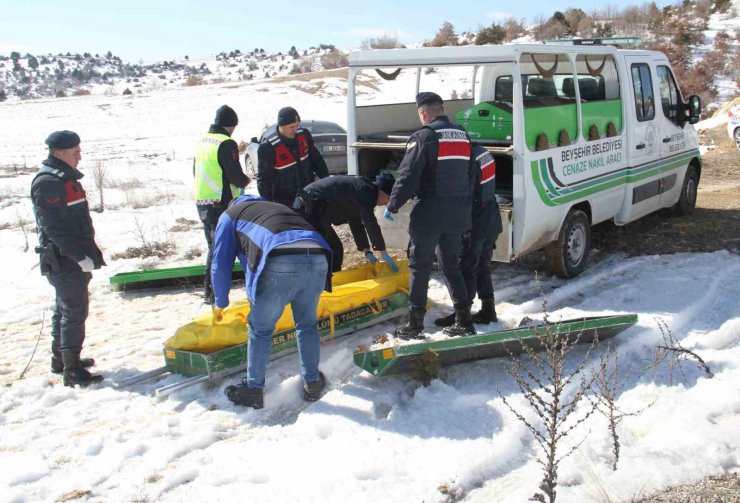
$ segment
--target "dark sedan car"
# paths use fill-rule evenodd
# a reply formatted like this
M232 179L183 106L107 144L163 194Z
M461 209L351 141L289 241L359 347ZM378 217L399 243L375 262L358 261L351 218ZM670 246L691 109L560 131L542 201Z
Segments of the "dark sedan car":
M317 148L325 160L330 174L347 174L347 138L346 131L336 123L316 120L301 120L301 126L309 131L314 139ZM263 132L259 139L253 137L247 148L245 158L246 174L252 178L256 177L258 162L258 151L259 143L267 136L274 134L277 126L273 124Z

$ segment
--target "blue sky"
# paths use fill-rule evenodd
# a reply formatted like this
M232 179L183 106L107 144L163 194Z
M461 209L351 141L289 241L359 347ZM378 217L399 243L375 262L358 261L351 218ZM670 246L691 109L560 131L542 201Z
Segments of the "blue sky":
M113 53L128 61L174 59L185 56L202 57L236 49L250 51L258 46L269 52L286 51L293 45L300 49L325 43L342 48L359 47L364 39L389 32L397 34L402 43L431 39L444 21L452 22L457 32L474 30L511 16L530 22L542 15L549 17L554 11L577 6L589 13L595 6L608 4L584 0L534 0L515 2L472 0L453 2L446 0L405 1L373 0L372 8L361 9L357 0L253 2L227 0L212 3L168 0L65 0L11 0L1 7L0 36L0 55L14 50L36 54L67 52ZM674 2L658 0L659 7Z

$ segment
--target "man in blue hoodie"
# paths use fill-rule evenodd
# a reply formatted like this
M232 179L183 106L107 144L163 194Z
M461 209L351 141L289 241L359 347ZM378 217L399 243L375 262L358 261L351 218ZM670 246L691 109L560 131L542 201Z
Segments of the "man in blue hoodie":
M213 311L214 323L221 321L223 309L228 306L234 260L238 257L245 272L247 297L250 303L250 312L247 320L249 337L248 350L247 375L239 385L227 386L225 395L236 404L259 409L264 406L263 397L266 370L270 354L274 329L287 304L291 305L295 326L304 382L303 399L313 402L319 398L325 385L325 378L318 368L320 356L320 338L317 326L317 307L322 290L331 290L331 249L322 236L305 220L293 210L281 204L268 201L261 197L244 195L235 199L221 216L216 227L211 273L215 300Z

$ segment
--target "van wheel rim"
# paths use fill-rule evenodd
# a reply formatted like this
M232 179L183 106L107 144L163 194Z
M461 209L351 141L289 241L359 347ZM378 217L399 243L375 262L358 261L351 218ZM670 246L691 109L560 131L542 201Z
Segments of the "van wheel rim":
M696 184L694 178L689 178L686 189L686 197L688 204L692 207L695 205L697 190Z
M567 242L567 257L570 264L575 265L579 264L583 258L586 246L586 233L584 228L580 225L575 225L570 231Z

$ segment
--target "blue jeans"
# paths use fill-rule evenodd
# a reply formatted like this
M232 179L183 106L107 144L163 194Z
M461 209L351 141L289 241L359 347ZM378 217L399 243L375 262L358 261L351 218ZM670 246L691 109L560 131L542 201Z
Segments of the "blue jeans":
M255 298L251 305L248 320L248 331L249 337L248 348L247 383L250 388L264 388L266 369L271 351L273 331L287 304L291 304L297 335L297 342L304 382L314 382L319 380L320 339L317 327L317 305L325 284L328 266L326 257L321 255L283 255L269 257L258 280Z

